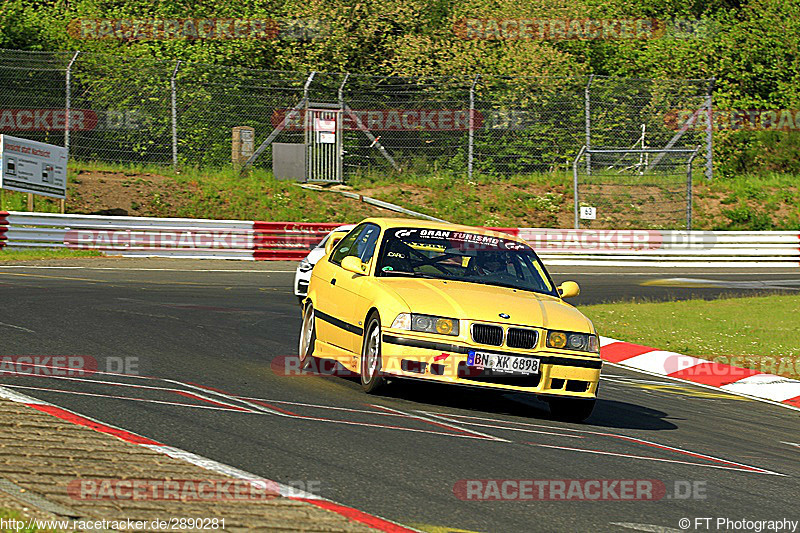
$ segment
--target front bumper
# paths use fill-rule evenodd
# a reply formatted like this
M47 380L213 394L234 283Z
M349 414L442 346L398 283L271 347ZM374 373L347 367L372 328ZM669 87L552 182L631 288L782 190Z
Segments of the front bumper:
M438 336L434 340L429 336L416 336L407 331L395 331L384 329L382 336L382 365L384 374L437 381L460 385L534 393L542 395L595 399L602 365L599 356L581 356L552 349L524 351L465 343L463 339L454 339L453 343L447 342ZM524 375L482 370L467 366L466 361L470 350L540 359L539 373Z

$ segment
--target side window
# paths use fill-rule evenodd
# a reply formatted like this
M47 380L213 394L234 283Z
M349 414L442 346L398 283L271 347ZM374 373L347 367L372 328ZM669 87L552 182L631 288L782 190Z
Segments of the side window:
M341 240L334 251L331 255L330 261L335 264L340 265L345 256L355 256L360 258L362 262L369 262L374 254L378 238L380 234L380 228L373 224L364 224L366 225L356 227L354 230Z
M380 227L369 224L364 230L357 241L358 256L364 263L368 263L374 255L378 238L380 234Z
M365 227L366 226L357 226L337 243L336 246L330 256L329 261L337 265L340 265L343 258L349 255L355 255L353 251L356 240Z

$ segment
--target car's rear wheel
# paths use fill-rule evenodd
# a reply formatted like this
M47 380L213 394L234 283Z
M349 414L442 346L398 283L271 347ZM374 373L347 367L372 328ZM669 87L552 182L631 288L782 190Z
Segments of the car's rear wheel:
M548 398L548 402L552 416L559 420L573 422L582 422L590 416L596 404L596 399L559 398Z
M368 320L363 339L360 376L363 390L368 393L374 393L385 385L385 380L381 374L382 363L381 350L381 330L380 319L377 314L372 314Z
M304 369L308 368L314 358L313 354L315 345L316 337L315 318L313 306L309 303L304 310L301 331L300 335L298 356L300 361L300 368Z

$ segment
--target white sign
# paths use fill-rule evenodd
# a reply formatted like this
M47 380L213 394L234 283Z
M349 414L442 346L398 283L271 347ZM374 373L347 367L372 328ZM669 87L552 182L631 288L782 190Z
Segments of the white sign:
M335 133L319 132L318 131L317 136L318 137L317 142L321 144L331 144L335 143Z
M0 188L59 198L66 198L67 169L68 153L67 148L5 135L0 135Z
M323 132L334 133L336 130L336 123L335 119L331 119L315 118L315 131L319 132Z
M589 220L596 220L596 207L581 206L580 209L580 219Z

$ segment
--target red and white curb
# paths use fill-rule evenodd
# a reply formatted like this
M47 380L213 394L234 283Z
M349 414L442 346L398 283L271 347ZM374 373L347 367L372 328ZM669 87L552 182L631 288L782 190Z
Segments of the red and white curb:
M605 362L653 375L665 376L670 378L724 391L729 393L779 405L800 411L800 381L781 376L714 362L690 356L626 342L606 337L600 337L601 357Z
M419 530L404 526L386 519L325 499L311 493L266 479L236 468L172 446L168 446L151 439L79 414L46 402L0 387L0 397L51 415L73 424L90 428L95 431L113 436L126 442L142 446L173 458L187 462L213 472L247 481L254 485L274 487L281 496L291 500L301 501L341 515L351 520L383 532L392 533L419 533Z

